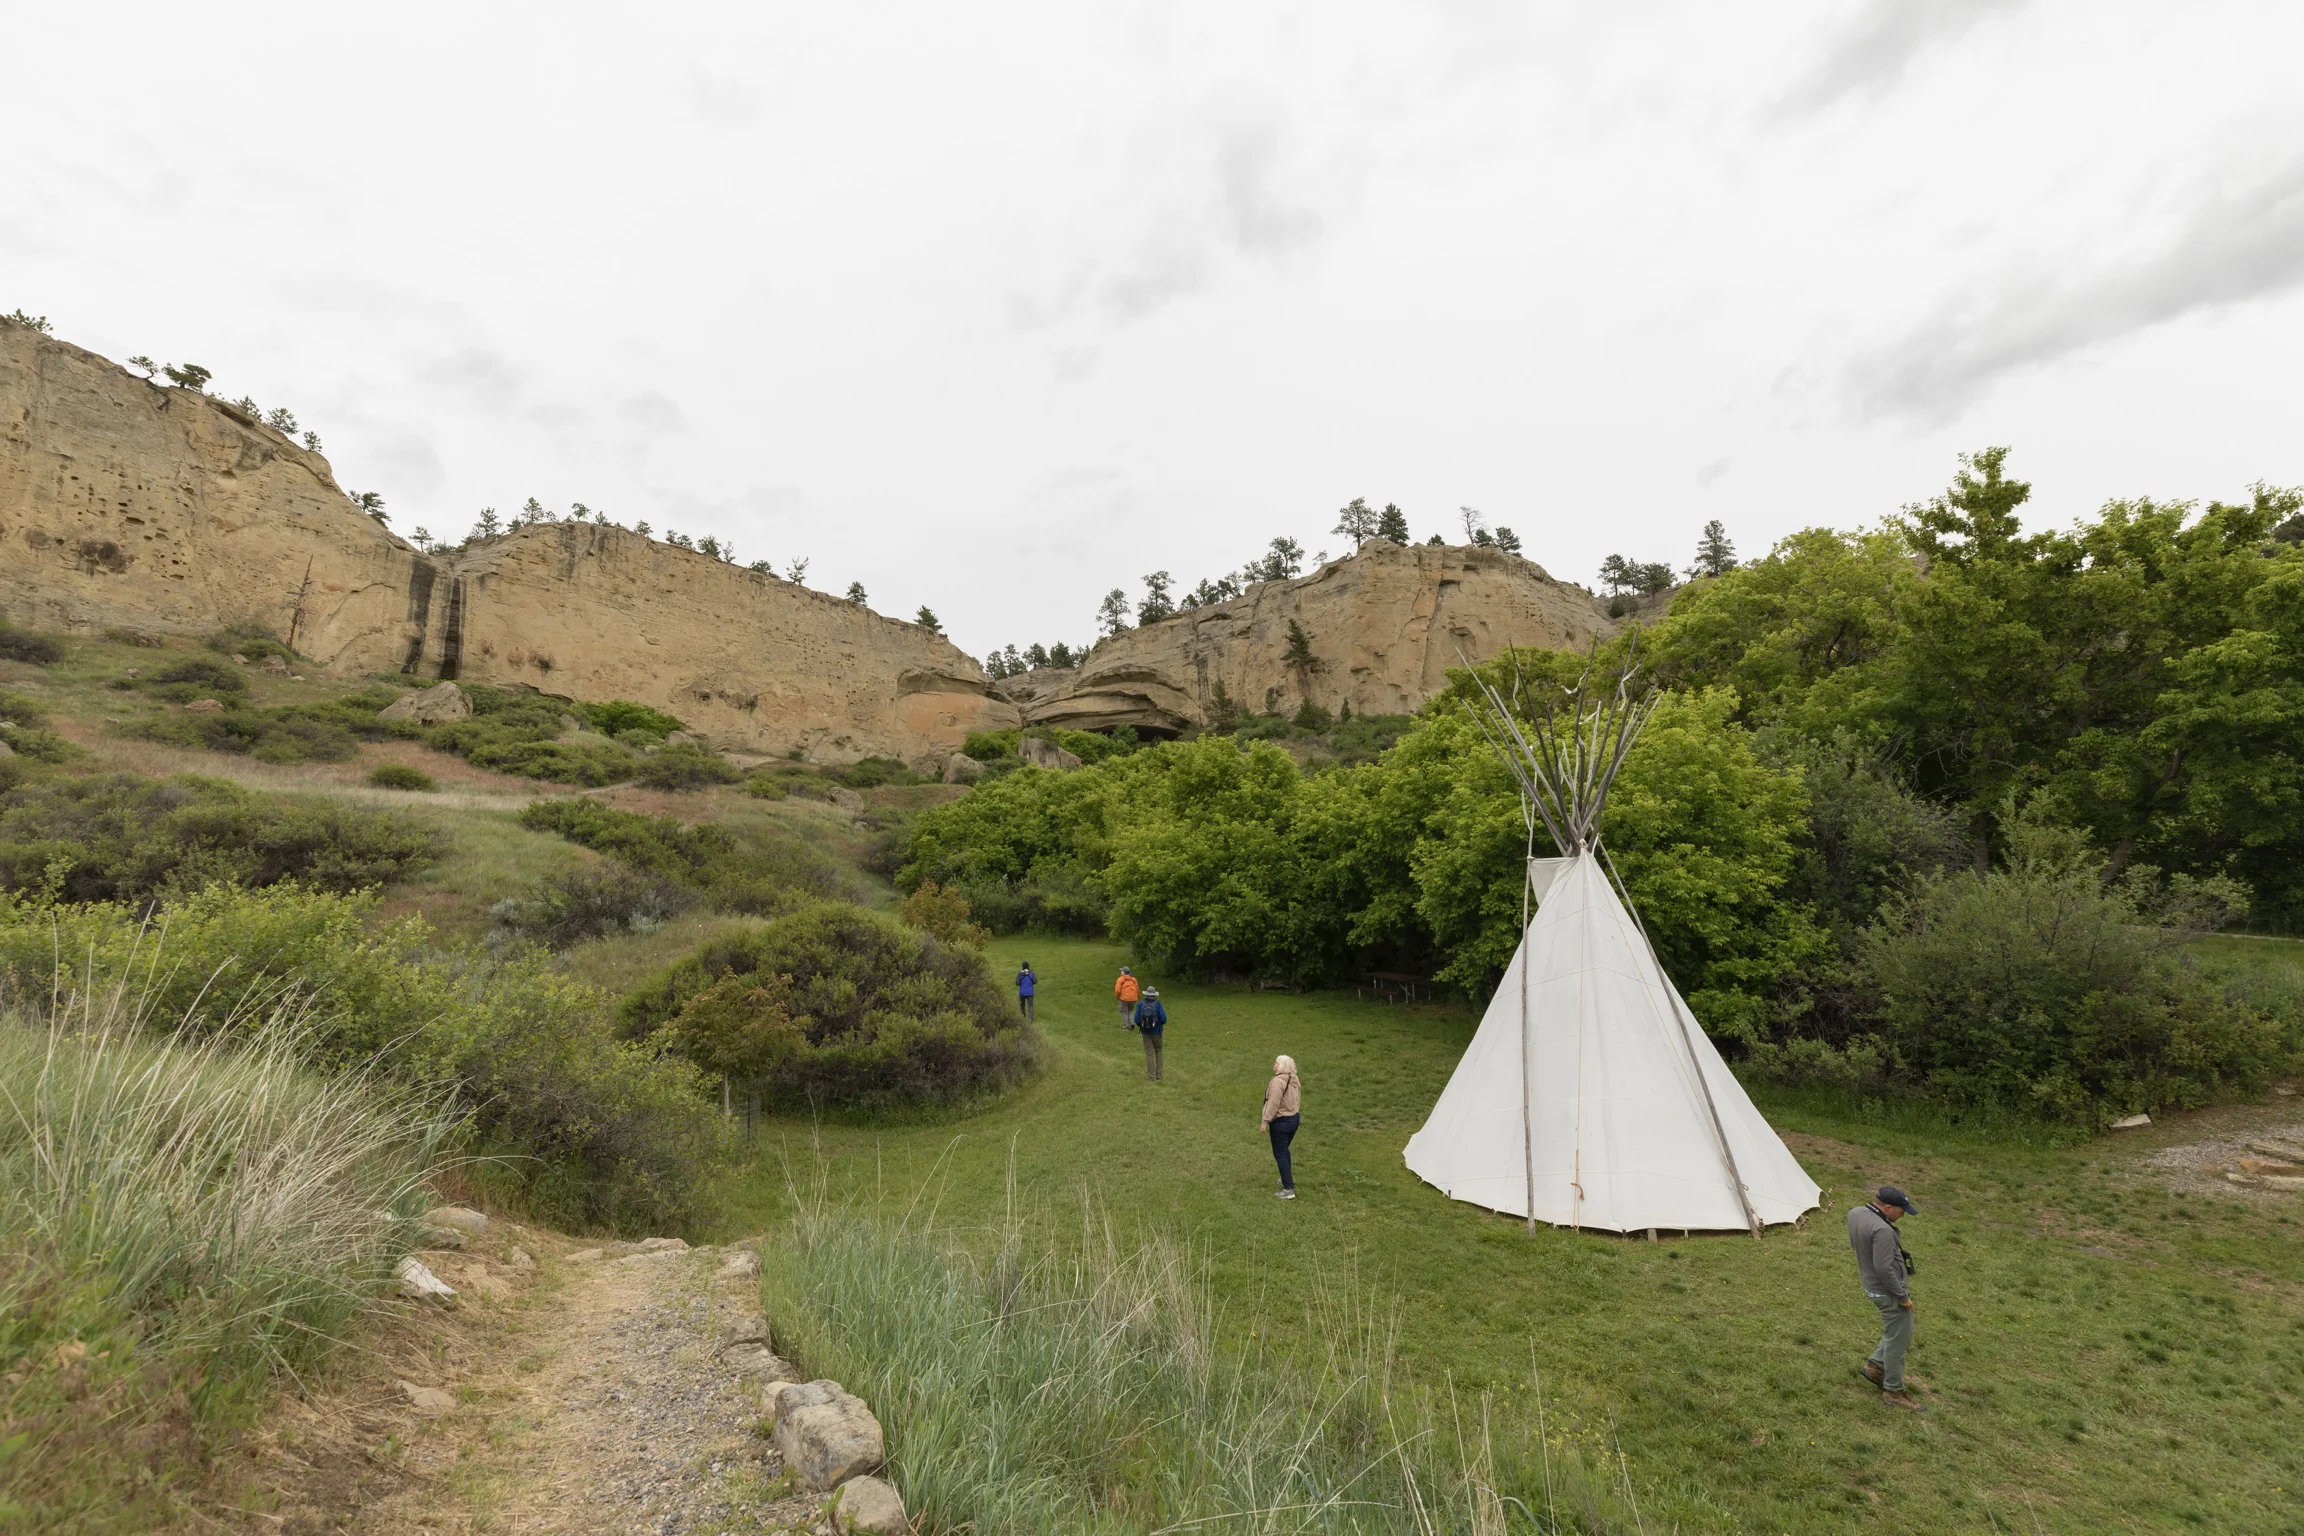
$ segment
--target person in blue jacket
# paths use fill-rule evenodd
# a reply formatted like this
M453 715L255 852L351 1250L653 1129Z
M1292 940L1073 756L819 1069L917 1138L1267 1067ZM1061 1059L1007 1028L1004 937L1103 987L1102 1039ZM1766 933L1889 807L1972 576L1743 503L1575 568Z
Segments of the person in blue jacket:
M1027 960L1017 974L1016 983L1021 1013L1028 1022L1034 1022L1034 998L1036 990L1036 975Z
M1131 1025L1139 1032L1143 1042L1148 1082L1162 1081L1162 1040L1167 1017L1156 988L1147 987L1142 990Z

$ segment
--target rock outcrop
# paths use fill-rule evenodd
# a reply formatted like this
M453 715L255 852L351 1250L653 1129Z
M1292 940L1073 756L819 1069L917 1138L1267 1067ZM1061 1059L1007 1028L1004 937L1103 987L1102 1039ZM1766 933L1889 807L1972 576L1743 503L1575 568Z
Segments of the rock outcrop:
M38 628L203 633L240 621L262 624L339 676L381 672L532 687L585 701L628 698L678 715L718 748L840 762L877 754L937 766L971 731L1018 725L1019 710L991 693L979 665L938 634L804 588L611 527L542 523L452 556L427 556L356 509L325 460L218 399L152 384L87 351L15 326L0 329L0 613Z
M1207 725L1225 702L1247 711L1289 710L1308 700L1332 711L1349 702L1354 714L1408 714L1445 687L1448 669L1487 659L1508 646L1579 648L1617 629L1592 593L1550 577L1539 565L1500 550L1467 546L1405 546L1374 540L1303 578L1257 585L1241 597L1146 624L1100 643L1072 673L1034 672L1029 690L994 684L1018 705L1026 723L1095 730L1128 725L1156 735ZM1292 620L1309 637L1312 666L1290 662Z

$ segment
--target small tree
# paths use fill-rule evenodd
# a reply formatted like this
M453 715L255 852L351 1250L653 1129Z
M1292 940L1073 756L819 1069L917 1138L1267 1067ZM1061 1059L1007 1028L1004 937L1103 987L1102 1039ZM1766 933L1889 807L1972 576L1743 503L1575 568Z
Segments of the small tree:
M140 371L149 382L160 372L160 365L149 356L138 355L127 358L127 366Z
M389 518L385 510L385 500L380 493L370 491L357 494L351 498L359 509L380 523L388 525Z
M532 524L556 521L555 515L541 504L537 498L530 496L524 503L519 515L525 524Z
M1100 633L1105 636L1115 636L1130 629L1129 606L1125 590L1115 587L1107 593L1099 606L1098 615Z
M169 365L161 370L176 386L205 394L207 384L213 376L210 370L195 364Z
M764 559L757 559L749 563L747 569L751 572L773 578L775 574L771 561Z
M1518 535L1508 527L1499 525L1495 530L1494 535L1496 546L1511 554L1518 555L1522 552L1522 543Z
M1147 596L1137 605L1137 616L1139 623L1151 623L1175 614L1176 606L1169 594L1173 579L1169 571L1161 570L1143 576Z
M651 537L653 531L650 524L643 519L635 524L634 532L644 538Z
M805 585L804 579L810 563L808 558L797 558L787 564L787 579L795 585Z
M429 554L434 552L434 541L427 528L419 525L410 536L410 540L420 551Z
M972 909L970 903L956 891L947 891L930 881L923 883L896 908L899 920L908 926L930 933L947 944L983 950L991 937L988 929L971 921Z
M1477 544L1487 542L1482 536L1486 533L1487 525L1484 515L1476 508L1468 506L1459 506L1459 513L1467 544Z
M31 315L19 308L4 316L0 316L0 324L27 329L43 335L52 334L52 326L47 317Z
M1410 536L1405 513L1395 504L1387 503L1379 516L1375 535L1404 546L1410 543Z
M1435 533L1424 542L1429 546L1444 547L1445 543L1444 537L1439 533Z
M867 606L868 602L866 590L861 581L852 581L848 586L845 596L846 601L860 607Z
M321 440L315 431L306 430L302 435L302 442L307 451L318 453L322 448Z
M1727 536L1721 519L1712 519L1706 523L1701 533L1694 561L1687 573L1691 578L1721 576L1736 567L1733 545Z
M1364 498L1356 497L1339 509L1339 521L1332 531L1351 539L1355 548L1380 531L1381 516L1370 507Z
M299 429L299 424L293 413L285 408L275 408L263 418L266 425L291 437L295 436Z
M232 403L233 407L256 422L261 423L263 419L262 409L253 398L245 395Z
M1028 670L1049 666L1051 660L1049 651L1039 643L1032 643L1022 654Z
M917 610L916 621L921 627L940 635L944 632L941 621L931 608L924 604Z
M474 530L477 537L484 539L493 539L503 531L501 522L494 507L484 507L479 513Z
M1065 642L1059 642L1050 648L1047 654L1047 664L1051 667L1061 669L1070 669L1076 666L1080 659Z
M1312 652L1312 638L1297 619L1291 619L1288 624L1288 645L1283 655L1283 663L1298 672L1300 682L1308 682L1309 676L1326 671L1327 663Z

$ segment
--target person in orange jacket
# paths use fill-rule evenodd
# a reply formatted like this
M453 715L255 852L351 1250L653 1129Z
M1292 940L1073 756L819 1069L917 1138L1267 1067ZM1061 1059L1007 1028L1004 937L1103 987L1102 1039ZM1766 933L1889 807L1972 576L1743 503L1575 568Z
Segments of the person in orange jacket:
M1114 994L1118 1001L1121 1025L1125 1029L1133 1024L1136 1007L1140 996L1140 984L1130 968L1123 966L1115 983Z

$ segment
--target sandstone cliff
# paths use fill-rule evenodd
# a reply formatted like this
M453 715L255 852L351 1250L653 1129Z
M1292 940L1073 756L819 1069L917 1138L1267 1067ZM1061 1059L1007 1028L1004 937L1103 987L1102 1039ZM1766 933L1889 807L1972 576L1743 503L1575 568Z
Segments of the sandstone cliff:
M427 557L352 506L324 459L207 395L152 385L94 354L20 328L0 326L0 613L38 627L84 631L116 626L194 634L249 620L283 634L332 673L394 672L531 686L582 700L629 698L677 714L723 749L843 761L876 754L932 762L958 746L968 731L1016 725L1016 707L989 694L982 669L942 636L820 594L611 528L541 524L452 557Z
M1230 602L1184 612L1104 640L1074 673L1032 673L1033 687L1012 693L1028 723L1094 730L1127 725L1165 734L1208 723L1219 693L1246 710L1290 709L1307 699L1332 711L1347 702L1356 714L1408 714L1446 686L1446 670L1490 657L1509 645L1576 649L1617 629L1593 594L1550 577L1540 566L1499 550L1473 547L1407 546L1372 539L1357 553L1299 579L1262 584ZM1287 660L1292 620L1308 634L1318 669L1293 667Z

